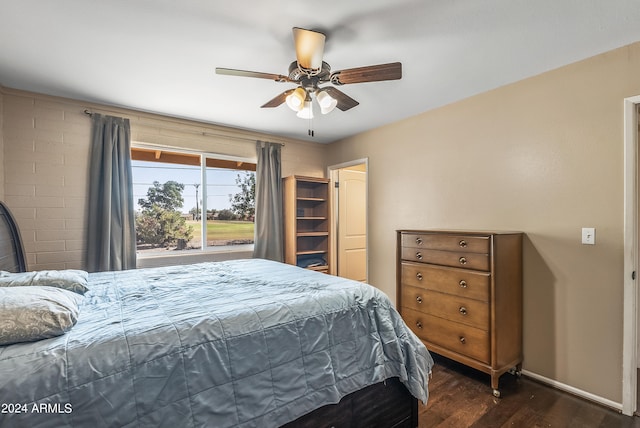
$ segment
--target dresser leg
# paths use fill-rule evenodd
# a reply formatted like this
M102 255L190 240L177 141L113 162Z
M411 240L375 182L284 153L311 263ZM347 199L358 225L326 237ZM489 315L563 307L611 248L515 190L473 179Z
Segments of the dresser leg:
M494 373L491 373L491 385L493 392L494 397L499 398L500 398L501 394L499 390L499 375Z
M522 365L523 364L519 363L517 365L509 370L508 373L518 378L520 378L522 375Z

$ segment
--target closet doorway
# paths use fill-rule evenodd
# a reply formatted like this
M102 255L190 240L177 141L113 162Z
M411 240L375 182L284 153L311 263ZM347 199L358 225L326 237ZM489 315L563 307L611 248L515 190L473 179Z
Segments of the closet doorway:
M333 229L332 258L331 266L335 269L333 273L338 276L364 282L368 281L368 253L367 222L367 183L368 165L366 159L361 159L329 167L329 176L333 185L332 200L332 207L334 221L332 225Z

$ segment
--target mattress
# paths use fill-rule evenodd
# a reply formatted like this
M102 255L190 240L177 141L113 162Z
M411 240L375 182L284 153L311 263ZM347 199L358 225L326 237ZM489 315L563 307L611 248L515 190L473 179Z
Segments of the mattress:
M343 396L367 386L397 376L417 399L428 401L427 384L433 361L425 347L404 323L385 294L370 285L275 262L253 259L89 274L88 290L81 304L77 324L65 335L33 342L0 346L0 426L85 427L91 426L216 427L277 427L324 405L338 402Z

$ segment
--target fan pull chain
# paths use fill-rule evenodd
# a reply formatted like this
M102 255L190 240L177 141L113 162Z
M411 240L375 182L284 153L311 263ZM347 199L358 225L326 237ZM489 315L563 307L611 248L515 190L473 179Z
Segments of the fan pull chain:
M312 137L314 137L313 123L313 119L311 118L309 118L309 124L308 135Z

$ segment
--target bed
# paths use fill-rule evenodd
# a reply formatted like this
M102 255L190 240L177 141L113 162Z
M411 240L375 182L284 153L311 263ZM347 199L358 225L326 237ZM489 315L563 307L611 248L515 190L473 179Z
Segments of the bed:
M86 292L66 291L80 296L75 324L63 334L44 339L0 346L0 426L84 427L89 426L218 427L417 426L417 400L428 401L427 383L433 360L420 340L409 330L384 294L368 285L275 262L255 259L86 274ZM0 270L18 272L26 268L18 232L0 232ZM1 221L10 229L11 217L3 207ZM3 316L0 312L0 334Z

